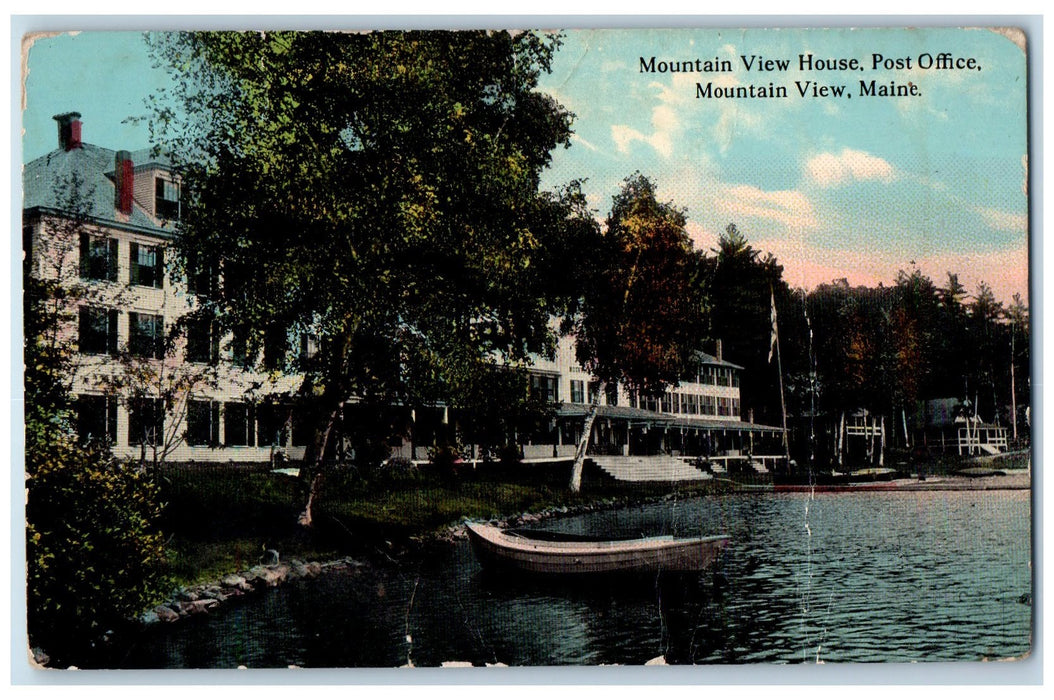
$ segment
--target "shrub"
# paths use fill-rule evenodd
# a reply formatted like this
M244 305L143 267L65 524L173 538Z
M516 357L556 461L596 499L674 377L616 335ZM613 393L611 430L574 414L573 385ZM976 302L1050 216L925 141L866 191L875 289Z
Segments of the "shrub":
M74 659L91 648L109 630L118 628L158 600L166 590L163 538L156 524L161 512L156 484L129 465L119 464L101 449L77 446L71 437L57 430L27 431L26 472L27 498L27 601L29 642L46 650L54 660Z

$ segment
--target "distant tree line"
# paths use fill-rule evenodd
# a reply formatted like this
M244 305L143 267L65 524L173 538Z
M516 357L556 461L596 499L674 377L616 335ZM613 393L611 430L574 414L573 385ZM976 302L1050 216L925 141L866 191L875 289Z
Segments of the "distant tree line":
M914 428L925 422L925 401L955 398L982 420L1014 429L1015 413L1019 435L1025 430L1025 408L1030 404L1030 323L1028 307L1017 293L1007 305L997 300L989 286L982 282L971 295L951 271L940 286L915 267L900 272L891 286L851 286L845 278L822 284L810 291L790 288L776 259L753 248L735 225L730 225L707 261L708 269L706 292L710 311L710 337L722 339L727 358L745 367L742 386L744 412L758 422L779 426L781 412L775 363L769 361L772 298L777 310L788 411L799 423L811 415L828 426L844 413L861 409L887 418L891 444L905 446L905 421Z

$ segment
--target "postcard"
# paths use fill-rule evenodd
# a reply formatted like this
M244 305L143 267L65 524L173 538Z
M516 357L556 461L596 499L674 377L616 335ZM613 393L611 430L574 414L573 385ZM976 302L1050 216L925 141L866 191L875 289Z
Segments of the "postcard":
M23 39L22 190L26 452L26 647L34 669L302 669L780 664L1020 661L1032 654L1033 600L1029 75L1030 36L1020 27L494 29L351 30L30 33Z

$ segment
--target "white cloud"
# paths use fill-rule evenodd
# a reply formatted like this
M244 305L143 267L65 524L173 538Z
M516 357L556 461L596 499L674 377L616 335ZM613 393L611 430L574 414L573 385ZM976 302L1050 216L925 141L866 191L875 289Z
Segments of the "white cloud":
M792 230L814 229L818 224L814 208L808 197L799 191L793 190L766 191L751 185L735 185L729 187L718 201L719 206L734 215L766 219L780 223Z
M571 138L573 142L581 145L591 151L596 152L598 151L598 147L576 133L572 133Z
M1027 215L1008 212L992 208L982 208L978 207L974 209L985 221L990 226L995 229L1005 231L1019 233L1023 233L1027 231L1028 225Z
M670 84L652 82L648 87L658 89L658 103L652 108L651 119L652 133L646 134L637 129L624 124L612 124L611 134L619 153L628 153L630 146L637 141L644 142L665 158L669 158L673 153L673 145L682 128L682 123L675 108L688 102L686 95L690 95L690 87L694 82L694 77L684 74L674 75Z
M896 174L892 165L884 159L865 152L844 148L839 154L825 153L810 158L805 165L806 174L814 182L823 187L838 186L850 181L878 180L886 182L892 181Z

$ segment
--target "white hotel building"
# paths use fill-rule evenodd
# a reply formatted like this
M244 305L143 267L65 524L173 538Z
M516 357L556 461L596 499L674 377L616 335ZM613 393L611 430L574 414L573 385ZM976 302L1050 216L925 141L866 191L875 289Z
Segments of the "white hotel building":
M266 357L248 358L232 337L218 338L209 324L186 324L184 317L198 305L199 297L187 280L173 277L164 260L179 214L179 181L166 162L145 152L116 151L84 143L79 113L58 114L59 148L24 166L23 240L26 274L84 289L61 332L75 347L73 386L78 434L84 439L108 440L117 456L181 462L267 463L280 454L294 462L303 456L305 436L290 408L267 401L269 396L295 392L301 378L269 371ZM700 353L700 370L659 399L640 400L617 386L602 396L592 444L597 454L670 454L688 456L750 453L756 439L778 439L781 429L742 421L740 414L740 367L721 358L720 343L715 356ZM528 460L572 457L597 384L575 363L572 340L563 338L553 359L538 358L531 369L532 389L558 405L549 431L523 439L523 457ZM394 447L394 454L416 459L429 444L412 445L410 433L431 434L435 431L409 429L401 445ZM169 347L162 342L176 326L185 327ZM418 415L417 420L437 420L446 413L438 406L429 417Z

